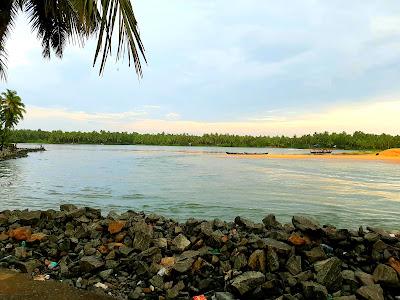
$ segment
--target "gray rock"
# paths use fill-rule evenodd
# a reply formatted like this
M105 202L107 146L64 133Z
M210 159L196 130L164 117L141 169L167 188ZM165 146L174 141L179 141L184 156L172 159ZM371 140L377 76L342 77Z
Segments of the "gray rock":
M20 221L24 224L31 225L36 223L40 220L41 216L41 211L22 211L20 215L19 214Z
M314 268L317 273L316 278L317 282L323 285L330 291L335 291L340 288L341 284L342 284L341 265L342 264L341 260L336 257L332 257L323 261L318 262L314 264Z
M86 256L82 257L79 264L80 266L81 271L87 273L100 268L103 266L104 266L104 262L100 259L95 256Z
M391 267L383 264L379 264L375 269L373 273L373 277L375 282L381 284L385 286L394 287L398 287L399 285L399 279L395 270Z
M313 263L318 261L326 259L327 257L324 251L321 246L318 246L313 248L309 251L305 251L305 253L304 253L307 258L309 262Z
M141 287L136 287L135 290L128 295L128 299L141 299L143 294L142 289Z
M260 271L264 273L265 273L266 269L266 256L264 250L260 249L256 250L250 255L248 262L249 267L254 271Z
M194 262L194 259L190 257L183 257L181 256L176 259L176 263L173 265L173 269L181 273L187 272L190 269Z
M252 290L258 286L264 283L265 279L265 275L263 273L259 272L252 271L248 271L234 278L231 285L237 290L240 295L243 295Z
M239 254L232 257L231 260L233 263L233 268L237 270L241 270L243 268L248 264L246 256L242 253L239 253Z
M178 297L180 291L184 289L185 287L183 281L179 281L176 285L171 288L172 289L167 290L166 297L167 295L167 299L173 299Z
M379 284L374 284L376 285L371 285L360 287L357 291L357 295L359 295L362 299L369 300L384 300L383 290Z
M264 239L265 244L269 249L273 249L276 252L282 254L290 254L292 250L292 248L291 246L287 244L270 238L265 238L267 239Z
M343 296L333 297L333 300L357 300L356 296L355 295L351 295L349 296Z
M228 292L216 292L215 295L215 300L234 300L236 299L233 294L232 294Z
M266 228L280 228L282 226L276 219L275 215L271 214L270 214L266 216L262 221L264 224Z
M291 256L288 260L286 264L286 267L289 272L293 275L295 275L299 274L302 270L301 260L301 256Z
M181 252L188 248L191 243L186 237L185 235L181 234L177 235L172 241L172 245L173 245L175 249Z
M104 280L107 280L113 273L113 269L109 269L99 272L99 276Z
M355 292L358 287L358 282L355 276L355 275L354 271L350 270L345 270L341 272L343 280L343 284L349 286L351 291L354 292Z
M249 220L238 216L238 217L235 218L235 223L239 225L240 226L242 226L249 230L262 231L264 226L262 224L256 223L253 222Z
M311 218L302 216L293 216L292 221L293 226L301 231L316 231L321 229L320 225L319 225L318 221L315 220Z
M355 271L355 276L362 285L374 285L375 283L374 279L372 275L358 270L359 271Z
M156 238L158 239L154 239L153 242L154 246L158 248L167 248L168 244L167 239L165 238Z
M303 292L305 299L314 300L326 300L328 297L328 292L325 286L322 285L315 282L307 281L301 283Z
M78 209L77 206L76 206L72 204L64 204L60 205L60 211L65 211L67 212L72 211Z
M278 270L279 268L279 258L276 252L272 249L268 249L267 252L266 259L267 257L267 265L268 269L270 272L274 272Z
M153 232L151 227L146 224L142 219L141 221L137 222L134 223L129 229L129 231L131 235L134 239L132 245L133 250L138 250L143 251L149 248L152 240L152 236Z
M119 248L119 252L124 256L127 257L133 250L132 248L125 246L123 246Z

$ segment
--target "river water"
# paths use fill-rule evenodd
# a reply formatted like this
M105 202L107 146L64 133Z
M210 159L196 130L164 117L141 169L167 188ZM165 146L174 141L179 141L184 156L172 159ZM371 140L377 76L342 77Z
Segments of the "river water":
M41 153L32 153L26 158L0 162L0 210L11 209L57 209L61 203L71 203L99 208L105 213L111 210L121 211L129 209L158 213L181 220L192 217L209 219L218 218L231 221L238 215L259 221L267 214L274 213L282 223L289 221L293 214L303 214L313 216L325 224L356 228L360 225L367 225L400 230L400 165L386 162L312 159L314 160L257 159L246 157L233 157L225 155L225 151L242 152L303 153L307 150L285 149L260 149L201 147L121 146L77 145L44 145L48 151Z

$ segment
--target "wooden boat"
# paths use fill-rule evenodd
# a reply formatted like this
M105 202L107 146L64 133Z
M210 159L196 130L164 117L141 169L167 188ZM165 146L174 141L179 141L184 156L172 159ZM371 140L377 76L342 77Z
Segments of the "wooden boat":
M269 152L263 153L256 153L240 152L226 152L226 154L231 155L267 155L268 153Z
M328 149L311 149L310 152L312 154L328 154L332 153L332 150Z

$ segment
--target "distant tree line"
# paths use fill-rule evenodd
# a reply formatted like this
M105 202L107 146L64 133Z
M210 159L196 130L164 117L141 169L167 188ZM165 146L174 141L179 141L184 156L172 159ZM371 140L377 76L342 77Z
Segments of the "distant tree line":
M147 145L208 146L235 147L268 147L291 148L310 148L317 144L321 147L331 148L335 146L339 149L370 150L378 150L392 148L400 148L400 135L393 136L386 134L369 134L358 131L352 134L343 133L317 133L300 136L289 137L285 136L245 136L226 134L205 134L201 136L185 134L168 134L164 133L154 134L145 134L121 132L96 131L90 132L72 132L54 131L32 130L19 129L21 130L11 130L9 140L15 143L39 143L62 144L103 144L110 145L114 144L123 145Z

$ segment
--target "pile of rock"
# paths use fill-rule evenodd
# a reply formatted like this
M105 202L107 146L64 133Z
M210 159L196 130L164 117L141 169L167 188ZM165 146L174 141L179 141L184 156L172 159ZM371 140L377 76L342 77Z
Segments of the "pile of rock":
M51 279L60 280L78 288L98 290L122 299L191 299L198 295L204 295L203 299L333 299L339 300L364 299L376 300L393 299L400 295L400 236L375 228L360 229L356 231L320 225L314 220L300 216L293 217L292 224L281 225L272 214L268 216L259 224L238 216L232 223L216 220L210 221L190 219L183 223L153 214L148 215L131 211L118 215L112 212L106 217L102 216L100 210L89 208L79 208L72 205L62 205L59 211L4 211L0 213L0 267L18 269L36 276L40 274L49 274Z

